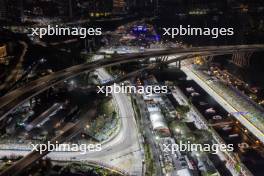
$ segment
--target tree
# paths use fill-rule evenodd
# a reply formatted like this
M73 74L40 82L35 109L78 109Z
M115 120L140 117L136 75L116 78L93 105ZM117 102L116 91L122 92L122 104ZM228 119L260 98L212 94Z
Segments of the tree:
M180 117L185 117L186 116L186 112L187 114L190 110L189 106L181 105L180 105L176 107L176 111L179 113Z

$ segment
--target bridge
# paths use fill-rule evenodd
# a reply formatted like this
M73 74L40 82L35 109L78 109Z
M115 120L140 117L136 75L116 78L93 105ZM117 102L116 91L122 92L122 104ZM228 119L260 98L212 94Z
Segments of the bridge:
M163 50L132 54L126 54L108 59L103 59L88 63L73 66L59 71L30 82L24 86L12 91L4 96L0 98L0 122L10 113L17 107L36 95L65 80L76 76L84 72L92 71L98 68L111 66L135 61L146 60L150 58L157 57L176 55L180 55L184 57L175 58L171 60L163 59L163 63L169 64L167 63L179 62L184 59L191 58L196 55L207 56L222 55L235 53L240 52L255 52L264 50L264 45L236 45L232 46L208 46L204 47L182 48L172 48Z

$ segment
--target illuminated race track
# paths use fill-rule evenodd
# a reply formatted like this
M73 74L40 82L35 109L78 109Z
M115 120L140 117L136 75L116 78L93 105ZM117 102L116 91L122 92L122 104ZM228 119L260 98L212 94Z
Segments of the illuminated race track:
M236 46L239 48L233 49L235 48L224 47L220 49L211 49L211 47L204 47L202 50L200 46L198 51L189 51L186 49L174 49L178 51L173 54L170 50L166 50L157 52L151 52L139 54L130 54L114 58L110 60L105 59L85 64L74 66L39 79L31 82L23 88L16 89L0 99L0 105L2 112L6 112L3 107L8 107L10 103L17 107L31 97L42 92L50 87L55 85L66 79L73 77L77 75L86 71L91 71L97 68L120 64L138 60L147 59L152 57L172 55L176 54L181 56L170 60L164 61L165 64L172 63L179 60L182 60L193 57L198 54L203 56L228 54L239 51L260 51L264 49L262 45L254 49L250 47L246 48L241 46ZM132 130L136 128L131 126L127 128L129 124L134 126L135 124L134 118L125 118L122 123L126 128L120 131L119 136L109 143L105 144L103 151L96 153L92 153L85 155L80 155L76 158L79 160L89 161L95 161L99 162L104 161L106 157L119 155L121 151L124 151L130 147L132 142L136 140L136 132ZM122 100L126 97L117 98L117 101L121 110L123 109L125 112L121 113L126 117L130 114L132 114L132 110L127 100ZM54 159L65 160L70 159L68 158L76 157L76 153L61 153L53 152L48 156ZM143 71L155 68L158 64L153 64L127 75L123 78L119 79L119 81L131 76L136 75ZM33 157L29 154L30 159L39 158L39 156L33 155L37 157ZM15 167L22 167L26 163L20 162L22 164ZM22 155L29 153L21 151L21 154ZM13 108L8 111L8 112L12 112ZM106 74L102 71L101 71L101 74ZM127 103L127 107L121 107L126 105ZM7 115L5 115L0 118L3 118ZM128 132L127 130L131 130L133 131ZM133 151L132 148L129 152ZM102 76L105 78L108 76ZM119 144L124 144L124 146ZM15 151L19 153L19 151Z
M117 171L120 171L119 164L113 165L111 158L116 158L120 156L125 156L128 154L133 154L134 158L131 159L134 161L133 167L128 170L126 168L126 172L131 173L135 175L142 175L138 172L140 172L142 167L141 164L142 162L138 137L138 133L131 103L129 99L125 94L120 93L118 94L112 94L114 101L117 105L119 110L119 115L121 119L121 128L116 136L112 139L102 144L102 150L95 152L89 152L85 154L81 154L78 152L53 152L49 153L48 151L44 152L41 154L38 152L30 152L30 150L20 150L19 148L15 150L1 150L0 156L7 156L16 155L24 156L22 159L12 165L1 173L0 175L3 176L14 174L18 174L33 163L46 155L53 160L60 161L85 161L99 164L100 165L104 165L108 164L109 167ZM61 142L69 140L72 137L78 134L86 123L81 121L74 125L68 129L53 140ZM107 72L102 69L98 69L97 71L101 79L111 79L111 76ZM87 120L86 116L92 117L94 113L88 113L84 115L84 118L79 118ZM140 69L140 70L128 74L132 76L139 73L144 70Z

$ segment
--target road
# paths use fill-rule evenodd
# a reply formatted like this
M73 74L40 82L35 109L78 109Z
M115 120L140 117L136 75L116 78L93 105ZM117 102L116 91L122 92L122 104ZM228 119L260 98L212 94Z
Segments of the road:
M124 170L131 175L142 175L142 160L143 158L138 137L138 132L134 115L133 109L131 103L129 99L125 94L120 93L118 94L112 94L113 97L119 109L119 113L121 120L121 128L119 134L111 140L106 143L102 144L102 150L98 152L92 152L84 154L80 154L79 152L53 152L48 154L48 158L49 157L54 160L69 161L82 161L102 163L112 166L121 170ZM1 150L0 156L11 155L27 155L30 151L8 150ZM113 79L107 72L102 69L98 69L97 71L101 79ZM31 156L32 160L36 158L36 156Z
M234 114L234 112L245 112L249 110L247 109L252 109L252 106L248 104L246 108L242 107L242 102L243 101L243 103L246 103L246 101L240 100L237 104L233 103L232 101L236 100L236 97L232 98L228 97L231 96L223 93L220 93L215 87L213 82L211 83L206 82L203 77L193 70L192 69L189 65L187 65L182 67L182 70L185 72L187 76L191 78L205 90L228 112L234 115L235 118L239 121L250 131L263 143L264 143L264 130L263 125L262 123L258 121L254 121L249 117L246 116L248 115ZM259 111L256 108L255 111Z
M22 155L26 155L26 156L19 160L2 172L0 174L1 176L5 176L14 175L18 174L26 168L43 157L49 153L48 149L41 154L37 151L34 151L22 154ZM70 139L81 131L83 123L82 121L78 121L77 123L66 127L66 128L62 130L63 132L51 140L52 145L53 144L56 144L56 140L58 143L62 143ZM95 110L91 110L86 114L90 117L95 116L96 112ZM19 152L18 155L21 155Z
M189 122L193 122L198 129L201 129L208 130L210 123L208 123L208 119L206 119L204 115L202 115L198 109L192 104L190 107L190 111L186 114ZM179 87L174 87L173 92L173 96L176 100L178 102L182 105L189 105L188 98L180 89ZM223 172L224 172L224 175L230 175L230 173L225 169L227 169L234 175L238 174L236 170L230 162L226 162L227 163L223 164L224 162L222 162L221 165L218 166L222 167L220 168L217 167L218 171ZM225 153L225 156L222 152L218 152L217 155L219 156L213 159L215 160L211 160L214 164L217 160L214 159L219 159L218 157L222 158L222 160L230 160L234 163L238 161L232 159L234 158L233 153ZM226 144L225 142L213 128L211 128L211 131L215 140L220 144ZM249 172L247 172L247 176L253 175ZM242 166L244 170L245 168L245 166L240 164L241 168ZM217 165L219 164L221 164L217 162ZM224 165L225 165L226 168L224 168Z
M71 78L80 74L86 71L90 71L102 67L106 67L123 63L126 63L138 60L168 55L192 55L196 54L203 55L218 55L229 54L234 52L245 51L260 51L264 50L264 45L236 45L234 46L209 46L205 47L183 48L172 48L164 50L152 51L142 53L128 54L112 58L111 60L107 59L98 60L93 62L73 66L49 75L40 78L31 82L26 85L11 92L0 98L0 121L1 121L18 106L22 104L29 99L34 96L63 81L63 80Z
M103 148L101 152L91 153L87 154L87 156L83 155L79 155L79 158L84 160L88 157L93 160L98 161L103 161L107 163L113 163L118 162L117 166L120 164L121 167L122 163L130 162L131 168L127 168L127 172L131 173L133 175L141 175L142 162L142 158L140 145L138 135L138 131L131 102L127 95L120 93L116 93L112 95L119 109L119 113L122 123L121 129L119 134L112 140L105 144L103 144ZM96 69L101 79L112 79L112 77L103 69ZM128 158L132 157L132 159Z

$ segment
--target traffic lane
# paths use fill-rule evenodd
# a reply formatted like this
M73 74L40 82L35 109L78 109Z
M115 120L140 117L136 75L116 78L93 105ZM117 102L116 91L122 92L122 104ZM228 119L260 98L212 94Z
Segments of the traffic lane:
M137 133L136 129L137 129L133 114L134 114L132 107L128 99L125 94L118 93L120 94L112 94L114 99L115 99L120 111L120 117L122 122L121 129L120 133L113 139L107 143L102 145L102 150L99 152L90 152L85 155L75 155L75 157L79 159L92 158L97 159L95 158L104 156L103 157L107 155L116 155L125 151L126 149L131 150L130 147L136 144L136 147L139 148ZM100 69L99 72L103 79L111 79L111 76L108 74L102 69Z
M122 144L124 147L121 148L117 147L114 149L117 151L126 147L128 147L131 145L131 141L135 141L136 140L136 136L127 136L125 135L129 135L137 133L132 129L136 129L136 125L134 119L133 121L133 116L130 116L133 114L133 110L131 109L131 105L127 102L129 101L125 95L121 94L114 94L115 99L116 98L118 105L118 106L121 110L122 128L125 130L122 130L123 132L117 136L116 140L118 141L115 146ZM103 147L105 151L110 149L112 147L114 147L110 143ZM104 74L104 78L109 79L109 77L105 75ZM110 146L110 148L109 147L107 146Z
M85 71L91 71L95 69L95 66L88 66L94 68L90 70L86 70L89 68L80 68L84 66L82 65L76 65L78 66L73 66L73 70L71 67L63 71L59 71L53 74L49 75L46 76L34 81L27 86L25 87L19 88L17 89L5 96L0 98L0 108L1 106L0 114L1 118L0 119L1 120L9 113L11 113L13 109L21 104L26 100L46 90L50 87L55 85L66 79L69 79L78 75ZM117 63L112 63L102 66L105 67L123 63L129 62L133 60L129 61L125 60ZM141 70L151 69L156 66L151 65ZM182 56L184 57L179 57L179 59L183 59L187 57L188 56ZM18 102L11 102L13 101L17 101L21 103L17 105L14 105ZM11 110L10 107L14 107ZM173 61L171 60L168 62L172 62ZM177 60L178 59L173 59L173 60ZM137 74L135 73L130 73L133 74ZM32 96L27 96L30 95ZM21 98L19 97L22 96Z
M245 149L245 151L241 150L239 146L243 143L254 144L253 143L250 136L248 136L250 132L246 132L238 125L237 127L234 123L233 125L231 125L232 129L228 131L221 129L223 128L218 128L214 127L215 129L218 133L224 140L227 144L233 144L234 146L234 152L238 153L242 161L246 166L246 167L251 169L249 170L255 174L256 174L260 172L259 168L261 164L263 168L263 158L261 155L262 151L261 153L258 148L257 150L254 145L252 145L249 149ZM197 83L192 82L194 83L192 85L188 84L187 83L187 87L185 86L181 86L181 88L184 94L188 97L190 96L186 89L186 88L190 86L195 87L197 86L193 85ZM200 97L201 101L203 101L208 102L209 96L210 95L206 94L206 97ZM228 138L230 137L228 136L234 134L239 134L239 136L238 137ZM210 120L210 118L206 115L202 109L201 113L208 119L206 120ZM195 89L200 93L200 92L204 92L204 90ZM216 105L221 109L222 108L223 109L220 105ZM193 104L197 107L197 102ZM215 106L216 102L213 102L214 106ZM257 155L253 153L258 153L258 155ZM210 100L213 101L215 100ZM219 114L222 115L224 114Z
M120 138L118 140L108 144L109 147L104 149L103 151L95 153L89 153L85 155L77 155L76 156L77 152L54 152L49 154L48 156L52 156L52 158L56 158L61 157L61 159L66 158L72 157L77 158L80 160L86 160L94 158L96 160L101 157L101 158L106 156L109 155L113 155L112 152L115 155L124 155L124 149L129 149L128 153L132 153L135 151L128 148L137 143L137 132L135 132L136 128L136 124L134 119L132 115L133 115L133 110L131 104L130 104L128 99L125 95L121 94L120 95L122 96L117 96L116 100L117 98L118 105L121 110L123 125L125 124L124 132L120 135L119 134ZM137 150L140 150L139 145L137 145Z
M218 120L216 121L220 122L227 119L231 119L232 118L228 117L228 112L225 111L214 99L210 98L206 92L202 89L193 81L188 81L183 84L179 86L182 90L185 95L190 98L191 97L190 93L186 91L187 86L188 87L193 87L195 91L199 93L201 95L198 97L192 98L192 101L196 108L197 107L202 115L209 121L211 121L213 116L218 115L219 115L224 118L222 120ZM245 141L249 142L248 137L248 131L246 134L242 127L233 125L231 125L232 129L227 131L222 130L222 128L215 127L215 130L221 133L225 142L234 144L236 146L244 141ZM205 110L209 108L214 108L217 112L212 114L205 113ZM241 134L240 137L236 138L228 138L228 136L232 134L236 134L237 133ZM200 102L205 102L209 104L203 106L202 105L201 107ZM237 149L237 148L238 147L234 148Z
M28 93L27 91L29 91L35 88L39 89L38 90L36 94L44 91L48 89L49 87L59 83L59 82L70 78L78 75L85 71L90 71L88 70L87 70L89 67L98 68L101 66L97 63L96 62L94 66L89 65L88 64L88 68L85 67L86 64L82 65L74 66L77 70L68 72L69 71L58 71L55 75L55 73L44 77L39 80L35 80L38 82L39 81L42 86L43 84L43 88L41 87L37 88L40 84L35 84L35 86L25 87L24 87L22 92L21 93L20 88L17 92L14 89L16 96L13 96L14 92L12 92L4 97L0 98L0 100L3 99L4 101L0 101L0 106L2 107L0 111L1 120L6 117L6 115L12 111L14 109L10 109L10 107L16 108L14 107L16 106L7 105L8 102L13 101L15 101L15 98L21 95ZM123 63L131 62L132 60L141 58L142 56L141 57L128 60L119 61L118 63L110 63L114 61L113 60L107 61L103 61L105 62L103 66L102 67L105 67ZM33 95L19 103L21 104L26 100L35 95ZM5 100L9 99L6 103ZM103 60L99 60L100 63ZM52 79L56 79L54 80L52 82ZM30 91L29 94L31 94ZM62 75L59 74L61 73Z
M12 98L1 107L0 114L0 121L2 120L18 106L21 105L27 100L44 91L50 88L50 87L60 83L61 82L66 79L71 79L69 78L74 77L80 74L78 71L76 71L72 73L65 73L65 74L61 76L56 76L59 77L52 81L54 82L48 81L50 82L46 81L38 83L34 86L30 87L26 87L22 89L25 91L21 91L19 90L14 96L12 93ZM6 99L6 97L1 97L4 99ZM44 79L47 80L49 80L49 78ZM49 86L46 85L49 84Z
M97 68L101 66L101 65L110 66L112 65L111 62L119 62L114 64L130 62L133 60L142 59L142 58L167 55L178 54L201 54L205 52L219 52L224 53L229 52L233 52L239 49L258 50L262 50L264 49L264 45L254 45L250 46L246 45L239 45L237 46L224 46L220 47L215 46L207 47L185 48L180 48L170 49L162 51L158 51L154 52L154 51L136 54L133 54L125 56L120 56L107 61L106 59L102 60L94 61L94 62L77 65L72 68L68 68L67 70L61 70L55 73L51 74L52 76L56 75L63 74L66 72L70 71L70 72L76 69L81 69L79 68L83 67L86 69L85 67L92 67ZM46 78L46 80L50 80L51 79L50 74L39 79L39 82L43 82ZM38 80L35 80L28 84L28 87L35 85ZM9 93L9 98L3 98L7 96L2 97L4 101L5 100L10 100L11 97L12 99L12 93L13 92ZM0 107L2 107L4 102L0 97Z
M193 79L197 79L200 85L202 86L209 91L210 94L213 95L214 99L217 100L218 103L221 104L224 109L226 109L226 111L230 113L235 112L241 112L238 110L226 100L221 93L219 95L209 84L209 83L202 81L204 80L199 80L201 79L199 75L196 74L198 73L193 73L193 71L188 67L183 67L184 71L193 77ZM239 121L247 128L251 131L255 131L253 133L260 141L264 141L262 140L264 136L260 129L257 127L255 126L259 123L257 123L254 125L251 121L250 123L250 119L249 119L243 115L237 115L233 114L234 117Z
M39 151L35 151L31 152L27 155L21 159L16 162L12 165L6 169L1 173L0 174L2 176L16 175L18 174L26 168L33 164L36 160L37 161L46 155L51 151L46 150L41 153ZM81 120L74 125L66 129L62 133L51 140L52 145L53 144L56 144L56 142L61 143L66 142L64 141L68 140L79 133L80 133L83 126L83 122ZM94 110L90 110L88 113L89 117L90 115L91 117L96 115L96 111Z

